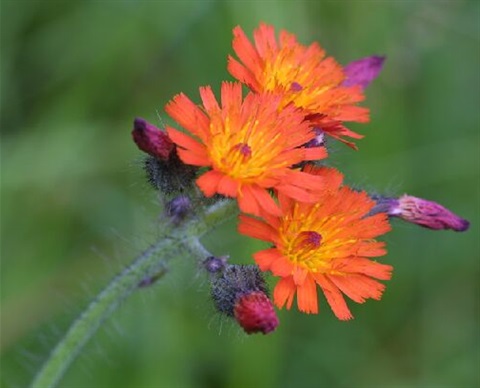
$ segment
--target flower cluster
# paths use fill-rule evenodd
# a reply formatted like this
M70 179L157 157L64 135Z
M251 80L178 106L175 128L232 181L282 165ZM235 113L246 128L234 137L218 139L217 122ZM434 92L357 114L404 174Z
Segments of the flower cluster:
M164 133L139 119L135 121L134 140L141 149L168 166L169 161L176 158L197 171L195 183L205 198L227 197L236 199L241 213L239 217L239 233L271 243L269 248L253 254L260 271L269 271L279 279L272 294L276 307L291 307L295 298L299 310L306 313L319 312L318 289L322 292L333 312L341 321L353 318L343 295L358 303L381 298L385 285L379 281L391 279L392 267L373 260L386 254L385 243L375 239L390 230L389 217L396 217L435 229L467 230L469 223L439 205L410 196L386 199L353 189L343 183L343 175L335 169L323 166L322 162L328 158L327 138L336 139L357 150L354 140L363 136L347 128L347 122L369 122L369 109L358 104L364 100L364 89L378 76L384 61L384 57L370 56L342 66L316 43L306 46L299 43L294 35L286 31L280 31L278 38L273 27L263 23L253 32L253 43L239 26L233 29L233 50L236 56L228 56L228 70L236 82L223 81L218 99L209 85L199 89L201 104L197 104L183 93L174 96L164 110L181 128L166 125ZM228 284L239 283L238 268L230 265L212 284L215 303L220 311L237 318L247 332L269 332L276 326L264 286L245 288L234 286L230 292ZM251 316L270 318L252 321ZM248 94L243 92L244 85L249 89Z

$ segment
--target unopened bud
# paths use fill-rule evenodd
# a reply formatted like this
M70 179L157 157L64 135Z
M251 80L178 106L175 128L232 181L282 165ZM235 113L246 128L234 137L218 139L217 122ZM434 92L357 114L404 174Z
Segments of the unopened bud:
M194 180L196 176L196 168L193 166L184 164L179 158L175 150L170 155L168 160L163 160L150 156L145 159L144 167L147 174L147 179L152 186L165 194L171 194L180 193L190 189L193 185Z
M363 90L377 77L381 70L386 57L378 56L370 56L352 62L348 64L344 67L346 78L342 85L343 86L352 86L359 85Z
M377 204L372 210L370 214L381 212L385 212L392 217L397 217L409 222L431 229L436 230L450 229L456 231L466 231L469 227L469 222L449 210L436 202L430 201L405 194L398 198L373 197Z
M257 291L242 295L236 301L234 309L234 315L237 321L242 327L247 334L262 332L263 334L267 334L275 330L279 323L278 317L277 317L271 301L266 294L260 291Z
M139 149L161 160L167 161L175 147L173 143L167 134L145 120L141 118L136 118L134 121L134 126L132 134L133 139Z
M278 326L279 322L272 304L269 298L266 283L261 273L257 267L253 265L230 265L226 264L223 269L217 271L217 276L212 276L212 288L211 293L215 307L221 313L231 317L234 317L247 334L257 333L260 332L264 334L270 333ZM209 264L214 262L210 259Z
M214 274L224 270L227 265L228 256L223 256L217 257L213 256L209 256L202 262L203 266L209 273Z
M166 206L166 210L167 216L171 219L174 224L178 224L182 221L191 213L192 209L192 205L188 196L181 195L174 198L168 202Z

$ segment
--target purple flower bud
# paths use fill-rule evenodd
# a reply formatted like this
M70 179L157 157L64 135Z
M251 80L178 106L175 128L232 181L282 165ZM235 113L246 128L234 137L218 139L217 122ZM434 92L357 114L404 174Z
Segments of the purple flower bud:
M222 256L218 257L212 256L208 256L202 263L204 267L208 272L213 274L218 272L223 271L227 264L228 256Z
M399 198L389 198L377 196L372 197L376 202L376 206L370 211L370 215L385 211L390 217L397 217L409 222L431 229L436 230L450 229L456 231L466 231L469 227L469 222L437 203L405 194Z
M408 195L404 195L398 199L398 215L395 216L424 227L436 230L449 229L456 231L466 231L469 227L469 222L437 203Z
M344 67L346 78L342 85L343 86L353 86L358 85L365 89L378 75L382 68L385 57L379 56L370 56L352 62L348 64Z
M136 118L134 121L134 127L132 133L133 139L139 149L161 160L167 161L169 158L172 151L175 147L173 143L170 139L167 134L145 120L141 118Z
M177 224L184 220L191 211L192 209L192 205L189 197L183 195L174 198L167 203L166 208L167 215L171 218L174 223Z

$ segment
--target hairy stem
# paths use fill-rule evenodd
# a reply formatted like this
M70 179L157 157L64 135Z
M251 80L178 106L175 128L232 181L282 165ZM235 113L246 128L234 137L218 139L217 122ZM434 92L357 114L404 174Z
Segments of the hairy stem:
M92 300L88 306L74 322L62 339L52 351L48 359L33 380L31 387L36 388L54 387L60 380L70 365L76 358L83 347L96 332L103 322L113 313L120 303L136 290L144 279L148 276L162 277L166 272L166 262L169 258L184 254L193 254L198 259L205 258L205 250L201 244L192 244L192 238L196 241L211 229L237 214L236 203L229 201L220 201L206 210L202 215L180 227L171 230L168 236L154 244L137 257L133 262L119 274Z

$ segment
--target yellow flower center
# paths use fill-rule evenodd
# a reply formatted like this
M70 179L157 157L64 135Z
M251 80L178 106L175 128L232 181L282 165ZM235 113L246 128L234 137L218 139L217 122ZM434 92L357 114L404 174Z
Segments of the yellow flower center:
M322 60L322 56L318 53L307 58L303 62L299 62L299 58L302 58L302 54L292 49L284 48L279 51L275 57L265 61L265 66L263 70L263 79L261 83L266 91L281 92L286 95L282 102L282 107L292 103L298 107L319 112L320 107L319 102L324 94L328 91L339 86L344 78L343 71L339 65L328 63L328 72ZM328 101L324 102L328 105Z
M321 207L321 204L312 205L305 213L305 204L301 213L297 202L294 207L291 214L284 217L282 226L279 229L282 242L282 252L292 263L313 273L323 273L330 272L330 263L333 258L337 256L334 254L340 250L347 249L357 242L357 239L345 237L336 239L336 235L344 228L343 222L345 217L338 215L334 215L317 219L316 215Z
M230 118L228 116L223 122L219 120L212 120L211 124L212 140L208 150L215 169L234 179L249 183L256 182L260 179L267 177L272 170L289 166L288 161L277 162L274 160L283 150L280 131L271 131L274 124L265 123L261 123L257 120L246 122L240 129L234 128Z

